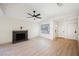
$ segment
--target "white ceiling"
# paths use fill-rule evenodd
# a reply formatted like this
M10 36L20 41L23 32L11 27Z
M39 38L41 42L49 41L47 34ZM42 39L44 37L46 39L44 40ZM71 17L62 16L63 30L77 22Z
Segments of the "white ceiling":
M4 14L6 14L6 16L15 18L20 19L25 19L23 20L27 21L31 20L32 22L32 18L26 18L28 17L27 13L32 13L33 10L36 10L38 12L36 13L41 13L42 19L41 20L37 19L36 21L39 21L51 18L56 16L60 16L68 13L72 13L77 12L78 13L79 8L79 4L77 3L63 3L63 6L60 6L60 7L56 5L58 4L54 3L2 3L4 4L0 4L1 9ZM33 19L33 21L34 21L34 20Z

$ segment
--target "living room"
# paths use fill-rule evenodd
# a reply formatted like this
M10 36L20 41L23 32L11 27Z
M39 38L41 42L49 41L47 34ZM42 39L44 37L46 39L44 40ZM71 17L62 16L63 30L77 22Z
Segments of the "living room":
M79 31L79 23L78 25L79 21L79 3L0 3L0 53L1 51L0 55L7 56L7 55L16 56L14 55L19 56L17 55L22 56L22 55L25 56L55 56L53 55L58 56L64 55L64 56L68 55L66 56L71 56L71 55L75 56L79 55L78 52L78 45L79 33L78 35ZM20 52L21 51L23 52ZM69 53L66 53L67 52Z

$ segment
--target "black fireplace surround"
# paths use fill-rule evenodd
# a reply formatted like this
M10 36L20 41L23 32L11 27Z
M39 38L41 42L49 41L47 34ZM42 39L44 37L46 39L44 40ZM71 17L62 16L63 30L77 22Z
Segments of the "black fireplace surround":
M28 40L28 31L13 31L13 42L11 43L15 43L23 41Z

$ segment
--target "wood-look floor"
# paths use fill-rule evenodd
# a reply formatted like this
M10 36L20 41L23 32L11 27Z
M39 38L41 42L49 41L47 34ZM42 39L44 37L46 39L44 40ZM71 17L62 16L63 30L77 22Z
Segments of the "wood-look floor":
M52 40L41 38L34 38L36 39L32 39L24 42L13 44L1 46L0 47L0 55L12 55L19 56L17 55L22 56L77 56L78 54L77 50L78 52L77 45L77 41L75 40L61 39L59 38ZM2 49L4 48L4 50L1 50Z

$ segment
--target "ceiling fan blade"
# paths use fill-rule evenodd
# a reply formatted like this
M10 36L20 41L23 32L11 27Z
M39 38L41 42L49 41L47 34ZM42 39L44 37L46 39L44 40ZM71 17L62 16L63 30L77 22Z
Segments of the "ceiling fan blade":
M27 12L28 15L33 16L32 14L28 13Z
M41 17L35 17L41 19L43 18Z
M29 18L33 18L31 17L26 17Z
M41 15L39 14L37 14L36 17Z

